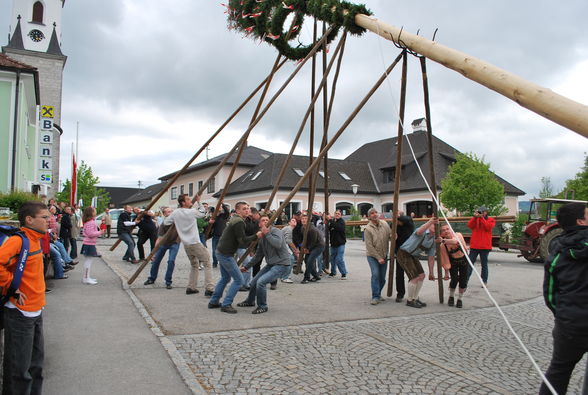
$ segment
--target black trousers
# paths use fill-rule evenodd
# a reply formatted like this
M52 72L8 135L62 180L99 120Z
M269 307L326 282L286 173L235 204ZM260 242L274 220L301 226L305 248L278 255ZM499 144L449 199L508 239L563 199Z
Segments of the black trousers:
M403 269L400 264L396 260L395 271L395 277L397 296L399 298L403 298L405 294L405 285L404 276L405 274Z
M575 366L582 358L584 354L588 352L588 333L578 334L565 331L564 326L556 319L553 331L553 352L551 361L548 369L545 375L558 394L564 394L566 393L570 378ZM540 389L540 395L545 395L552 394L543 382Z
M145 254L143 246L146 241L149 240L150 242L150 247L152 251L154 248L157 237L157 234L154 232L139 232L137 244L137 247L139 255L139 259L141 260L145 259Z
M5 344L3 374L3 384L2 395L34 394L42 394L44 350L43 325L42 314L36 317L26 317L17 309L3 307L5 331L4 336Z

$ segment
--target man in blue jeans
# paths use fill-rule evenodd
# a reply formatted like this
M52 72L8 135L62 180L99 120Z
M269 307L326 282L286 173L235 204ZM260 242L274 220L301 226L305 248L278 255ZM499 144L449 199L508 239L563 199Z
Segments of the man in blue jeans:
M240 270L245 273L250 267L261 263L262 259L265 258L267 265L261 269L251 282L249 293L246 300L238 304L239 307L249 307L256 306L254 302L257 298L257 308L251 313L256 314L260 314L268 311L267 298L267 284L275 281L286 273L290 263L290 250L284 238L282 231L274 227L268 227L269 219L268 215L262 215L259 221L260 231L262 236L258 244L255 256L245 265Z
M160 264L164 257L166 252L169 251L168 262L165 277L166 289L172 289L172 277L175 266L175 260L179 250L180 243L180 239L174 227L175 238L170 236L169 238L172 242L161 245L157 251L153 260L149 276L144 285L154 284L157 277ZM161 224L158 233L160 238L158 244L171 226L171 225L166 226L166 225ZM172 209L169 207L165 207L162 211L164 217L168 217L172 213Z
M384 221L379 219L379 213L374 207L368 210L368 217L369 221L364 231L364 235L367 258L371 273L371 305L377 305L383 300L381 293L386 281L387 264L391 231L390 226Z
M492 231L495 225L495 219L488 216L488 210L486 207L482 206L475 211L473 216L470 220L467 225L472 231L470 242L470 251L469 255L472 265L474 265L479 254L481 262L481 275L483 283L487 285L489 273L488 268L488 258L489 254L492 249ZM473 270L470 266L468 277L472 275Z
M329 232L329 238L331 246L330 250L331 260L331 271L329 276L333 277L337 275L337 268L341 274L341 279L344 280L347 278L347 271L344 260L345 244L346 244L345 223L340 210L336 210L334 219L333 220L329 214L327 217Z
M255 234L250 236L246 236L244 219L249 215L249 205L245 202L238 202L235 207L235 214L229 221L221 236L217 247L216 254L219 264L221 277L216 285L212 296L208 305L209 309L218 308L223 312L233 314L237 313L237 310L232 307L232 303L235 296L243 284L243 278L234 256L240 246L249 244L261 236L261 230ZM231 281L233 280L222 302L220 300L226 287Z

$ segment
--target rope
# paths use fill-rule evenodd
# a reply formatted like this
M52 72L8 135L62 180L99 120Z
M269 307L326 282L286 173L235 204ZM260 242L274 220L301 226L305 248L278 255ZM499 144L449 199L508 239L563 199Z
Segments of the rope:
M464 254L470 266L482 284L482 286L488 297L496 308L509 329L527 356L545 384L554 395L557 395L557 393L551 384L547 379L536 362L535 359L518 335L514 329L498 303L491 294L484 283L479 273L469 258L468 254ZM441 206L432 190L419 164L409 138L405 134L405 137L418 170L432 198L439 208ZM385 67L384 54L381 44L382 39L378 31L378 42L381 56L384 67ZM443 211L439 210L445 222L450 228L452 233L455 233L448 219ZM386 78L387 85L392 98L395 99L391 84L388 78ZM395 112L399 115L399 110L396 105L394 100L392 100ZM466 246L463 245L459 239L457 240L463 251L466 251ZM404 124L401 124L404 131Z

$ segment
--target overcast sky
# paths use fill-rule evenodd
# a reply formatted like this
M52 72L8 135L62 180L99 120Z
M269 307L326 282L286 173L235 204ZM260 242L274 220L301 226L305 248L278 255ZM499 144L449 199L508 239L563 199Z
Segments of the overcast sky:
M98 2L67 1L63 13L63 52L68 56L63 85L61 179L70 178L70 148L79 122L79 157L92 167L104 186L151 185L161 176L180 168L268 73L277 54L273 47L258 43L228 29L221 1L102 0ZM544 0L495 0L491 2L365 0L366 4L380 20L430 38L438 27L436 41L486 61L587 105L588 101L588 30L585 20L588 4L585 0L567 0L565 4ZM588 140L533 113L447 68L429 61L428 67L433 129L435 135L462 152L473 152L490 162L492 170L531 196L538 195L541 177L550 176L556 193L579 170L588 147ZM369 32L362 36L348 39L330 130L336 130L399 51L390 43ZM343 158L366 142L396 136L400 73L398 68L332 149L331 157ZM310 93L310 70L306 67L251 135L249 144L275 152L287 152L308 104ZM408 131L412 120L424 116L420 70L416 57L410 60L406 117ZM226 152L247 127L253 108L249 106L211 146L210 157ZM0 0L0 45L6 45L12 0ZM296 66L291 61L276 80L281 83ZM313 23L307 18L302 35L309 37ZM308 137L296 153L308 153Z

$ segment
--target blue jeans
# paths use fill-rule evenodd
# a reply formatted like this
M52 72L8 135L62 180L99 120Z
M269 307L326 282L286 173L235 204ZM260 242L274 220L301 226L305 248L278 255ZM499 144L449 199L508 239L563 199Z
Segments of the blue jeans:
M169 250L168 262L167 263L167 268L165 276L165 281L166 285L172 285L172 277L173 271L175 267L175 260L178 253L180 244L178 242L173 244L160 246L160 247L156 253L153 261L148 279L152 281L155 281L157 277L160 264L164 257L167 250Z
M218 243L220 239L220 236L213 236L212 239L212 254L213 260L212 265L213 267L217 267L219 262L216 254L216 250Z
M4 314L5 333L3 377L4 393L21 394L41 394L43 381L44 344L43 329L43 319L42 314L36 317L25 317L17 308L4 308L0 312Z
M341 274L344 275L348 274L345 264L344 260L345 244L335 247L330 247L331 263L331 274L336 274L338 269Z
M367 258L368 262L371 272L371 283L372 299L376 299L381 297L381 292L385 284L386 280L386 274L388 265L387 258L385 264L380 264L376 258L369 256Z
M252 279L252 274L253 268L249 268L246 272L242 272L243 282L243 286L248 287L249 287ZM240 247L237 251L237 256L239 260L244 253L248 250ZM251 260L251 256L247 256L243 261L242 266L246 266L249 261Z
M59 252L64 263L67 264L71 263L73 261L72 259L67 252L63 244L63 243L58 240L53 243Z
M488 283L488 256L491 250L470 249L469 257L473 265L474 265L479 254L481 263L481 276L484 283ZM468 280L474 270L469 266Z
M64 263L58 250L56 246L52 243L50 243L50 256L53 264L54 272L54 277L57 278L62 278L64 273Z
M125 260L135 260L134 252L135 244L134 240L131 234L129 233L123 232L118 235L120 240L126 244L127 245L127 249L122 259Z
M266 285L275 281L279 278L283 278L284 274L289 266L287 265L265 265L253 279L251 283L251 287L246 302L253 303L256 298L257 300L257 306L267 308L267 289Z
M71 248L70 252L70 256L72 259L76 259L78 257L77 246L77 242L76 238L71 237L69 241L70 241Z
M233 281L227 292L221 306L227 306L232 304L235 296L243 284L243 278L236 261L233 256L229 256L221 254L217 251L216 255L219 263L221 277L216 285L212 296L210 300L211 305L219 303L221 297L226 287L232 279Z
M306 268L304 274L304 280L310 280L311 276L315 278L319 278L319 274L317 271L316 262L318 257L322 255L324 248L323 246L318 246L311 250L309 254L305 256L305 260Z
M293 268L296 263L296 258L294 254L290 254L290 264L287 266L285 267L287 268L282 277L280 278L283 280L284 280L288 279L291 273Z

